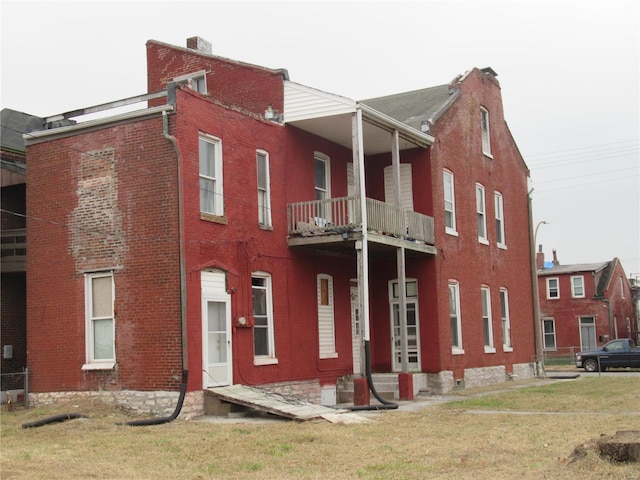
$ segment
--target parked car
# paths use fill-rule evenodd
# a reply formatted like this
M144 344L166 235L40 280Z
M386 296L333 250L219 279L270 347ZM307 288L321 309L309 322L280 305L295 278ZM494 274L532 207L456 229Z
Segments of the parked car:
M579 352L576 357L576 368L583 368L588 372L603 371L608 368L628 367L635 368L640 368L640 347L636 346L632 339L617 339L609 342L600 348L586 351Z

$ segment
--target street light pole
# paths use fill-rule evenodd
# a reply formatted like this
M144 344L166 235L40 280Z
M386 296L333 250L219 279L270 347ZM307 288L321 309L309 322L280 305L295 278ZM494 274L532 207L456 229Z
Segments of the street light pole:
M534 276L535 308L536 322L538 323L540 332L536 342L538 345L538 350L537 354L538 358L538 375L541 376L544 369L544 327L541 314L540 299L537 270L537 237L539 226L550 223L546 221L541 221L535 226L533 247L534 269L535 274Z

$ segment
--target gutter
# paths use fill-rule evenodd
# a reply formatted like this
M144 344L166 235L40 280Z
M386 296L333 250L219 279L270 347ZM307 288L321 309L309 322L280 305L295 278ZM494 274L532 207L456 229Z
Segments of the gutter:
M362 111L364 119L386 130L392 131L396 129L401 137L421 147L425 147L432 145L435 141L435 137L421 132L397 120L362 103L357 103L357 108Z
M163 105L161 106L132 111L104 118L86 121L81 123L44 130L34 131L22 135L26 146L48 140L52 137L68 134L74 134L87 129L105 126L110 124L149 117L168 112L173 111L173 105Z

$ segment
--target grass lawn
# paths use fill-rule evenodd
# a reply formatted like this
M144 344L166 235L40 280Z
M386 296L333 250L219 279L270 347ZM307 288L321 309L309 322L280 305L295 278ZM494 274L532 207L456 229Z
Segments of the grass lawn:
M615 479L628 480L640 478L640 465L611 464L591 454L581 461L569 463L568 458L574 448L603 434L611 435L620 430L640 430L640 377L621 376L617 377L587 378L550 384L546 382L477 397L464 392L459 401L416 411L387 411L375 415L369 423L345 425L324 422L218 423L179 420L163 425L143 427L119 426L115 424L129 419L124 413L96 401L81 405L71 404L1 413L1 479L40 479L209 479L475 479ZM21 429L22 423L69 411L84 413L90 417L31 429Z

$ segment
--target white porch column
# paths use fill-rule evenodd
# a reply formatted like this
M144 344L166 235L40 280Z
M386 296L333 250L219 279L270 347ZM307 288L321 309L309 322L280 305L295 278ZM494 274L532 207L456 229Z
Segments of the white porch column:
M362 124L362 111L358 108L352 118L352 143L354 172L355 192L359 202L360 221L362 230L362 240L356 243L357 258L358 288L359 305L361 316L363 341L370 341L369 277L368 252L368 234L364 161L363 131ZM361 358L365 359L364 348L364 342L361 344ZM363 375L365 372L365 362L361 362Z
M401 373L408 373L408 344L407 339L406 288L405 253L404 246L397 248L397 270L399 302L399 311L401 351ZM400 163L399 140L398 130L394 130L392 136L392 166L394 182L394 201L397 206L401 206L401 186Z

